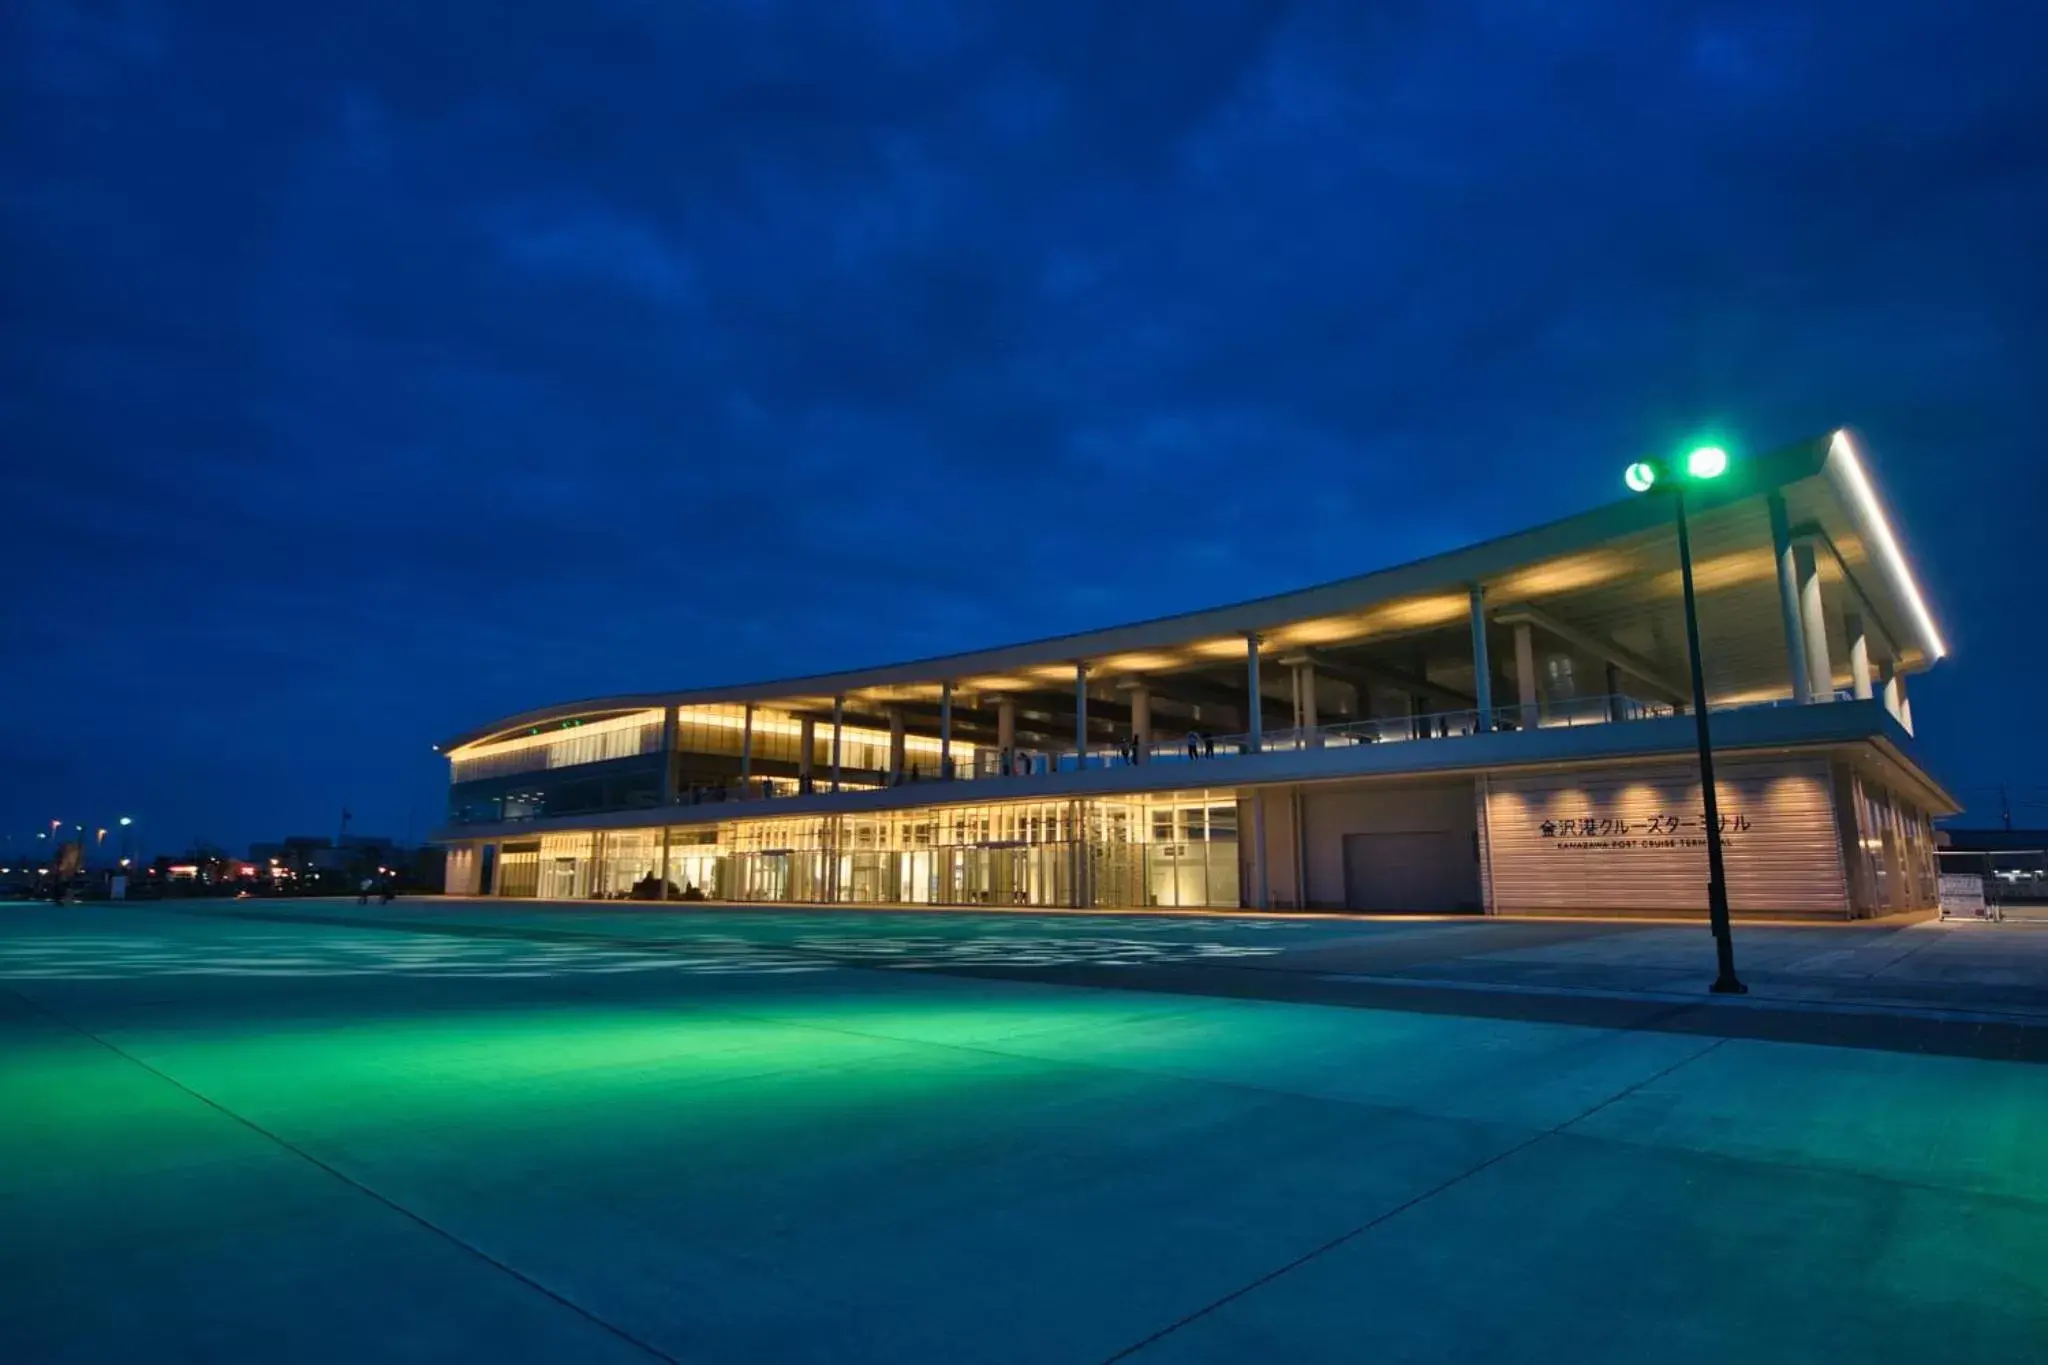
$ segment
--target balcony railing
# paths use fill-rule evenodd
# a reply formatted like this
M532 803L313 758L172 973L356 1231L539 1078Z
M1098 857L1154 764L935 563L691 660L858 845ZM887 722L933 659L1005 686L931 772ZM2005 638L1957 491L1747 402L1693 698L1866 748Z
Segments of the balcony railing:
M1256 747L1250 734L1211 735L1199 732L1170 741L1154 741L1140 753L1134 745L1093 746L1083 755L1071 750L1055 753L1022 750L1013 758L1009 776L1168 763L1195 763L1244 755L1464 737L1481 731L1479 709L1468 708L1417 715L1340 721L1311 728L1267 730L1258 739ZM1493 731L1570 728L1672 716L1677 708L1624 695L1611 695L1547 702L1538 707L1500 706L1488 711ZM977 777L1002 776L1001 754L985 753Z
M1092 746L1083 753L1024 748L1004 752L983 747L974 749L974 761L947 772L916 772L891 783L886 774L862 770L844 771L841 790L851 792L894 786L924 787L960 781L994 782L1081 771L1137 766L1198 765L1260 753L1280 753L1460 738L1481 732L1481 711L1470 708L1408 716L1344 720L1311 728L1266 730L1254 745L1251 735L1194 733L1177 739L1155 741L1141 751L1133 744ZM1571 729L1675 716L1679 709L1669 704L1616 694L1544 702L1539 706L1505 705L1486 711L1492 732ZM717 787L694 788L680 794L683 805L738 804L759 808L802 796L788 777ZM1788 700L1718 704L1713 711L1766 708L1791 704ZM810 795L829 792L830 780L821 773L814 778ZM1191 773L1189 781L1208 781Z

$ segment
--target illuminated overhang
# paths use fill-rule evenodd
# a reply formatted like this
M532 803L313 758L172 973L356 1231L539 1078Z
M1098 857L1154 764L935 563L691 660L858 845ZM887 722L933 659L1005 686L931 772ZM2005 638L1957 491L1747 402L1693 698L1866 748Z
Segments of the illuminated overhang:
M1181 658L1173 652L1165 650L1128 652L1107 657L1093 665L1098 671L1114 674L1135 674L1159 672L1173 669L1181 664Z
M1861 520L1863 536L1873 559L1905 606L1930 660L1943 658L1948 652L1922 593L1895 536L1847 429L1834 431L1829 447L1829 469L1840 471L1837 482L1845 489L1854 514Z
M660 721L662 712L655 709L622 712L608 711L589 717L569 716L500 732L454 746L438 746L444 757L453 760L472 756L483 751L499 753L544 746L581 734L597 734Z

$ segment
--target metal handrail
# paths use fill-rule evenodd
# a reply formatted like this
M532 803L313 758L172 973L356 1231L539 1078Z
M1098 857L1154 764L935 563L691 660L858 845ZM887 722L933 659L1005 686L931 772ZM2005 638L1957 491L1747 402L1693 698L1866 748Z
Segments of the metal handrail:
M987 748L978 750L973 771L955 772L956 780L983 780L1134 766L1133 754L1142 765L1196 762L1265 753L1468 736L1487 728L1496 732L1581 727L1679 715L1676 706L1623 694L1602 695L1550 700L1527 708L1519 703L1493 707L1484 713L1490 724L1482 728L1478 708L1466 708L1415 715L1353 719L1316 726L1264 731L1255 742L1249 733L1210 734L1202 731L1169 740L1154 740L1139 753L1129 745L1091 745L1085 750L1016 749L1008 756Z
M1595 726L1680 715L1678 706L1619 693L1550 700L1527 706L1518 703L1496 706L1484 713L1490 724L1482 728L1479 709L1466 708L1408 716L1353 718L1316 726L1264 731L1256 741L1247 733L1211 734L1204 732L1153 741L1139 754L1129 745L1094 745L1081 752L1019 747L1006 753L987 746L975 746L972 763L956 765L951 774L929 773L901 785L920 786L958 781L987 781L1133 766L1134 753L1142 766L1194 764L1254 754L1464 737L1488 729L1501 733ZM802 793L768 794L766 780L757 778L745 786L703 789L694 803L775 804ZM1790 704L1782 699L1714 705L1713 711L1764 709ZM813 775L811 794L822 794L830 788L824 775ZM857 785L843 781L842 790L870 790L869 774L862 774Z

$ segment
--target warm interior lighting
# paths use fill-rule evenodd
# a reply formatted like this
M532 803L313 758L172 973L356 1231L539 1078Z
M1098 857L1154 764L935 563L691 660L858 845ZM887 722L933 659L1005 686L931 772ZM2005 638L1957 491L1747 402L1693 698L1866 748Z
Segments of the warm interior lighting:
M1242 637L1227 637L1195 643L1192 647L1194 653L1210 658L1243 658L1247 652L1246 640Z
M1366 632L1366 625L1360 616L1326 618L1303 622L1281 628L1273 633L1278 642L1288 645L1328 644L1359 637Z
M1777 569L1774 554L1767 547L1734 552L1694 562L1695 589L1700 592L1716 591L1774 579ZM1659 573L1652 581L1654 589L1659 595L1674 596L1682 593L1682 575L1676 568Z
M986 675L962 680L961 686L966 690L976 692L1001 692L1030 690L1032 685L1028 679L1005 675Z
M1935 658L1945 657L1947 650L1895 538L1846 431L1837 429L1832 439L1830 452L1842 456L1849 482L1859 501L1881 550L1903 588L1917 623L1932 646Z
M1469 598L1462 594L1446 594L1438 596L1409 599L1380 607L1370 615L1374 626L1404 629L1445 624L1465 617L1470 610Z
M1134 652L1111 656L1100 661L1096 666L1098 670L1111 673L1135 673L1159 671L1175 668L1181 661L1176 655L1163 652Z
M542 747L574 738L633 728L653 723L660 723L663 717L661 710L645 710L606 720L590 722L573 727L573 733L566 733L558 726L551 724L549 728L532 729L526 734L503 740L474 742L447 751L446 756L452 760L487 752L495 755L529 748Z
M1792 695L1789 684L1749 689L1737 692L1709 694L1709 707L1729 707L1755 705L1788 700Z
M1627 558L1612 551L1600 550L1563 557L1511 573L1489 585L1489 600L1501 601L1573 591L1602 584L1623 577L1630 570Z

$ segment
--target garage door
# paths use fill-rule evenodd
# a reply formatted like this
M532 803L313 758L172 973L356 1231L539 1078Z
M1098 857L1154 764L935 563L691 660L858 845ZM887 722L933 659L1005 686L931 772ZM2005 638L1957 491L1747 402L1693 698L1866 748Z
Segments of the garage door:
M1452 912L1471 908L1477 894L1474 858L1469 835L1449 830L1393 833L1354 833L1343 836L1346 908L1388 912Z

